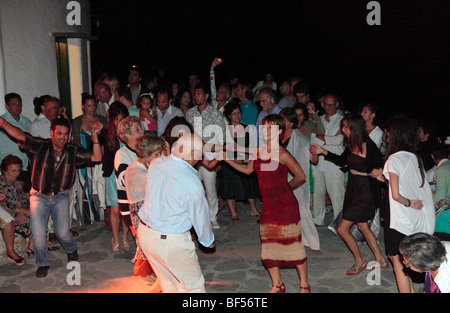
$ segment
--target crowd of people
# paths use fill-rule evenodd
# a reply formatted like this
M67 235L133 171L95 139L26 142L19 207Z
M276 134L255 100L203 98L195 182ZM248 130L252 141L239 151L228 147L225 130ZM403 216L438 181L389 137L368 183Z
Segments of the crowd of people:
M311 93L309 84L296 75L278 84L271 72L254 85L234 77L216 85L216 67L222 63L222 59L213 59L209 73L209 81L206 85L197 72L187 76L188 83L168 82L162 69L146 78L138 67L129 69L128 84L122 86L116 77L104 75L95 83L94 94L82 94L82 115L70 120L60 99L47 95L36 97L34 102L36 119L32 122L22 114L22 99L18 93L10 93L5 96L6 113L0 117L1 164L0 189L0 224L9 262L21 266L27 261L14 250L15 233L28 238L27 255L34 255L38 266L36 277L45 277L50 267L48 252L58 248L49 243L52 233L68 255L68 261L78 261L77 245L72 225L104 221L112 232L111 247L113 253L131 250L130 236L135 242L134 273L141 276L156 275L155 291L172 292L204 292L204 278L197 258L194 240L207 249L215 249L214 230L221 229L216 216L223 208L236 228L242 223L238 214L251 214L260 225L262 262L272 281L270 292L286 292L279 268L288 266L296 267L300 282L300 292L310 292L306 246L313 250L321 250L317 227L324 227L326 211L332 209L335 228L329 226L346 244L354 258L354 264L346 271L346 275L359 275L368 265L359 248L359 240L367 242L379 267L385 268L392 264L399 292L415 292L407 269L426 273L425 292L450 292L450 209L450 167L448 147L433 140L433 130L425 122L398 115L383 120L380 107L373 103L364 103L351 108L345 107L342 97L333 93ZM239 212L236 204L239 200L249 205L249 212ZM383 239L372 226L384 225ZM384 240L386 253L380 250L379 240Z

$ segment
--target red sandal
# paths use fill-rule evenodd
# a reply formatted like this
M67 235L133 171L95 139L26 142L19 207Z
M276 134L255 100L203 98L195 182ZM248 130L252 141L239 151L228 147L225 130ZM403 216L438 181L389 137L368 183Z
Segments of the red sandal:
M272 285L272 289L268 292L271 293L285 293L286 288L285 287L284 283L282 283L282 284L278 286L276 285ZM278 290L273 290L276 288Z
M310 286L306 287L300 286L300 291L298 292L303 293L311 293L311 288ZM306 292L302 292L302 290L308 291Z

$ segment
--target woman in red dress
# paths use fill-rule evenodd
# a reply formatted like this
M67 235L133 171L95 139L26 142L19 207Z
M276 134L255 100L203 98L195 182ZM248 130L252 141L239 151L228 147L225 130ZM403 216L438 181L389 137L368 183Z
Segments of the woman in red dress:
M236 163L224 154L224 160L234 168L244 173L249 174L256 172L258 180L262 202L260 221L260 231L262 247L261 255L263 264L268 270L272 280L272 286L271 293L285 293L285 286L281 278L280 267L295 266L300 277L300 292L310 292L307 271L307 260L304 246L302 242L299 206L292 189L297 187L305 182L305 174L293 156L279 144L279 139L285 128L284 119L278 115L268 115L263 120L263 135L266 143L258 147L253 156L252 160L247 164ZM293 174L293 178L287 182L288 170Z

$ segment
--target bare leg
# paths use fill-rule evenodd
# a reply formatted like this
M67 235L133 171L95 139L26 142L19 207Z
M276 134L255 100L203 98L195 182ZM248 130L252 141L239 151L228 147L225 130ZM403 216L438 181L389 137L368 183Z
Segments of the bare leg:
M396 255L394 256L389 256L389 257L392 262L395 275L397 283L397 286L400 293L413 293L414 291L412 281L408 274L405 272L405 268L402 261L402 257L400 255Z
M16 259L20 259L21 257L15 252L14 248L15 230L14 221L11 221L11 222L7 224L5 228L1 231L6 248L7 254L10 258Z
M117 246L119 243L119 228L120 217L119 208L116 206L111 206L110 209L110 218L112 231L113 237L112 243L113 247Z
M369 227L367 222L363 223L357 223L358 228L364 236L369 246L375 257L375 260L381 265L385 264L385 260L378 245L377 241L375 236Z
M268 268L269 274L271 278L272 282L272 287L270 291L270 293L276 293L280 290L283 283L281 277L281 275L279 267L271 267L273 268Z
M363 258L356 240L353 236L349 231L351 226L355 223L342 219L339 225L337 230L339 235L340 235L347 245L354 257L356 266L357 265L362 265L364 262L364 258Z
M249 198L248 200L250 207L250 215L253 216L260 216L260 214L257 210L256 203L256 199L254 198Z
M308 277L307 262L302 263L304 264L298 265L296 267L299 277L300 281L300 292L303 293L309 293L310 291L310 286L308 281Z
M237 214L236 205L236 201L232 199L228 199L226 200L229 208L231 212L231 217L233 222L235 223L239 223L240 221Z

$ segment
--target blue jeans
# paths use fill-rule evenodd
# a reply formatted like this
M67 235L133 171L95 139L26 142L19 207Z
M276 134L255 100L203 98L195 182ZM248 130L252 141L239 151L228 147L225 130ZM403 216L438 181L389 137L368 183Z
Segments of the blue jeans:
M30 211L32 234L36 262L39 267L50 265L50 260L48 256L47 240L46 236L48 220L50 215L52 216L54 232L57 239L67 253L72 253L78 248L70 230L69 203L69 191L67 190L55 195L45 195L31 188L30 195Z

